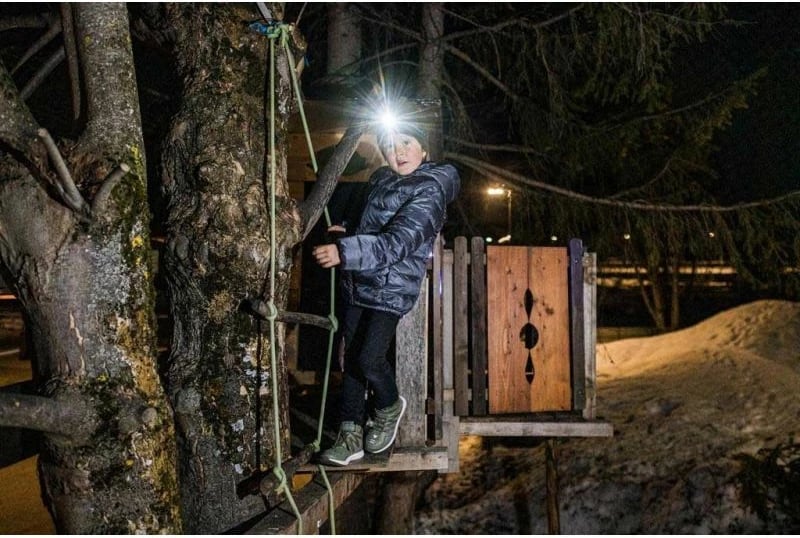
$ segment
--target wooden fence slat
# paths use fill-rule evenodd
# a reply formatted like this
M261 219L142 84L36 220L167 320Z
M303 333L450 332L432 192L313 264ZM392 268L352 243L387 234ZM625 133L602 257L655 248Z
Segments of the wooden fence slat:
M588 420L595 420L596 408L596 368L597 318L596 299L597 257L596 253L586 253L583 257L584 315L585 377L586 395L585 406L583 410L583 417Z
M404 416L399 425L396 447L417 447L424 446L427 436L427 425L426 404L428 389L427 383L428 363L428 305L429 279L425 277L422 284L419 298L413 309L400 320L396 333L396 376L399 393L407 400L407 408Z
M471 323L472 345L472 414L478 416L485 415L487 411L487 383L486 376L487 368L486 311L486 301L487 295L485 273L485 252L483 238L474 236L471 241L470 263L471 277Z
M453 331L453 354L455 398L454 405L454 414L460 416L469 416L469 323L468 319L469 305L469 290L468 273L469 263L467 243L466 237L455 237L452 264L453 300L453 315L452 319Z
M586 382L584 334L584 280L583 257L584 251L581 239L572 238L568 245L569 269L569 304L571 327L571 361L572 383L572 410L584 410L586 403L586 396L585 392Z
M432 285L432 352L433 362L432 366L434 407L433 414L434 440L442 440L443 402L442 394L444 370L443 355L444 350L443 329L443 298L441 294L443 273L442 268L443 240L439 234L434 244L433 256Z

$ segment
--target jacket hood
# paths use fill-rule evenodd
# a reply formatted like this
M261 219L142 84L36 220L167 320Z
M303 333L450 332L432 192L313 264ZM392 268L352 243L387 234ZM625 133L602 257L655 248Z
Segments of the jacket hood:
M457 196L460 189L460 177L457 170L453 165L446 163L441 163L425 162L420 165L414 173L429 177L435 180L441 187L445 196L446 203L448 204L454 201Z

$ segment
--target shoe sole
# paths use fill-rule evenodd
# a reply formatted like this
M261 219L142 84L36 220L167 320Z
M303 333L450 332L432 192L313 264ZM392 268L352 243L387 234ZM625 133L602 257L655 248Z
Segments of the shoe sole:
M391 438L387 444L382 448L378 450L373 451L367 450L369 453L376 454L383 452L389 448L393 443L396 437L400 422L405 411L407 406L407 403L404 397L400 396L399 398L402 402L402 408L397 420L395 424L394 430Z
M362 459L365 455L363 450L352 454L343 460L337 460L329 457L321 460L322 464L331 464L339 466L346 466L355 461Z

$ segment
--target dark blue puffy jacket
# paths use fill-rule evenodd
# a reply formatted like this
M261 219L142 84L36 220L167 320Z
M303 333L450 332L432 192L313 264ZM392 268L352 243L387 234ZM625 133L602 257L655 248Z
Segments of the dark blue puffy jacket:
M350 304L388 312L402 316L410 310L417 299L435 238L442 228L446 217L446 205L454 200L460 188L460 180L457 170L450 164L424 163L409 175L400 176L388 167L379 168L370 178L369 193L363 213L354 235L337 240L343 272L344 299Z

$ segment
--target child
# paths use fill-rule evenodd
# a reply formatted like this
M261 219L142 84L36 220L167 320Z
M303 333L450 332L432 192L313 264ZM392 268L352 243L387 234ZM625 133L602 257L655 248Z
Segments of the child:
M312 255L324 269L340 265L343 271L343 299L346 305L343 317L343 336L346 350L342 391L340 430L335 444L320 455L322 463L345 466L362 458L365 451L378 454L389 448L395 439L399 423L406 406L406 400L398 394L394 372L386 357L400 318L412 308L418 296L434 240L444 224L447 204L454 200L460 187L460 177L452 165L427 162L426 139L422 130L414 125L405 123L379 135L378 143L388 165L375 171L369 181L369 194L355 234L315 248ZM362 429L366 416L365 393L368 382L374 396L375 417L364 437Z

